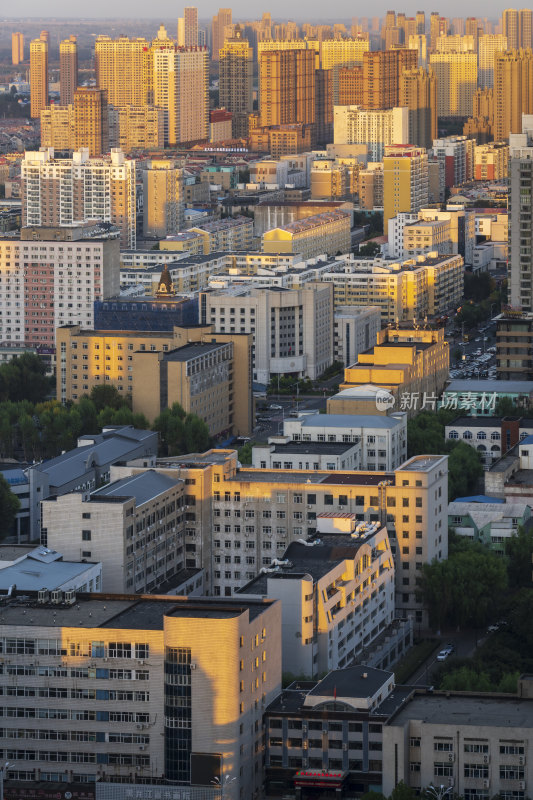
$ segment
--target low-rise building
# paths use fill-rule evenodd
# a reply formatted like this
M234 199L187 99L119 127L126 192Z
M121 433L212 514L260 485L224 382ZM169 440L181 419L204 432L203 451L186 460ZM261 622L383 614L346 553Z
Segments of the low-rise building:
M511 416L502 418L490 416L459 416L445 427L445 439L452 441L462 441L475 449L478 453L486 469L493 463L503 456L520 441L526 437L533 434L533 419L517 416ZM465 395L459 402L465 402Z
M211 326L214 331L227 334L235 330L251 335L252 341L253 379L266 385L272 376L290 374L299 377L317 378L333 363L333 296L331 286L318 282L309 282L301 288L289 289L278 287L251 288L245 285L200 293L200 324Z
M533 750L530 735L530 721L533 714L533 691L531 676L525 676L519 680L519 692L518 696L461 692L436 692L432 690L417 690L383 726L383 763L395 764L394 769L385 770L383 776L383 791L387 796L401 780L416 791L437 783L470 800L500 795L507 800L522 800L526 797L531 778Z
M363 415L335 414L329 412L325 414L304 413L298 419L288 419L284 421L284 433L294 441L312 447L314 443L353 443L360 442L360 464L353 469L376 470L389 470L397 468L407 457L407 415L405 411L392 413L387 416L375 415Z
M379 332L376 345L364 353L360 354L357 362L345 369L344 383L340 384L340 390L372 383L388 390L396 399L396 409L413 415L423 407L436 410L438 399L448 380L449 364L449 345L445 338L445 330L441 328L435 330L424 329L387 328Z
M41 544L63 553L66 558L73 560L97 560L103 563L102 588L104 592L127 593L152 592L165 582L175 577L185 566L185 547L184 536L186 495L183 481L149 470L140 474L112 482L90 493L73 492L43 501L41 505Z
M253 238L253 219L243 216L238 216L234 218L227 218L201 224L190 228L190 232L197 234L203 238L204 254L226 251L243 250L248 250L252 248Z
M466 380L454 379L449 382L443 393L439 406L450 409L457 409L472 416L493 417L498 400L502 398L510 398L518 409L527 409L533 396L533 380L512 380L470 379Z
M476 145L474 149L474 180L487 181L501 180L507 178L508 173L509 145L505 142L491 142L489 143Z
M530 505L524 502L505 502L493 500L483 502L473 498L457 500L448 504L448 518L449 526L458 534L488 547L499 556L503 557L506 553L506 545L510 538L517 534L519 527L530 527L532 520L532 510Z
M419 320L427 316L439 317L452 307L456 308L463 294L464 261L460 255L443 255L432 251L412 259L397 261L381 258L364 259L351 257L341 260L329 271L323 274L321 279L334 285L334 307L341 305L365 305L380 306L383 324Z
M382 785L383 774L387 767L382 754L382 729L387 720L405 701L412 691L411 687L395 686L393 673L364 664L332 671L319 682L297 680L288 686L265 710L266 751L265 772L267 797L279 796L281 790L297 796L312 796L324 791L335 792L335 797L346 798L372 791Z
M300 253L304 259L315 257L324 253L335 255L349 252L351 248L351 217L348 213L341 211L323 213L267 231L262 235L262 253Z
M453 252L451 239L449 222L444 220L419 220L409 223L403 228L403 255L410 258L431 251L441 254L450 254Z
M30 541L38 541L41 535L40 514L40 502L45 499L59 496L74 492L90 492L99 485L109 480L111 465L119 461L130 461L139 458L141 463L150 463L151 458L157 454L158 444L158 435L152 431L138 430L130 426L110 426L97 435L86 435L79 438L77 447L56 457L30 467L26 471L29 483L29 493Z
M361 468L361 448L359 440L339 442L317 441L298 441L286 435L269 436L267 444L255 445L252 449L252 464L253 468L276 469L341 470Z
M364 647L369 647L374 639L391 624L394 617L394 563L386 529L378 524L356 523L355 515L346 514L341 517L333 513L317 515L318 538L312 542L292 542L281 559L274 559L271 566L263 569L260 575L237 592L237 596L252 597L259 596L282 600L282 670L298 676L315 677L324 672L348 665Z
M113 595L59 593L52 598L33 593L25 597L15 591L4 600L0 634L5 645L3 686L19 686L2 712L5 717L0 746L11 754L3 790L28 796L38 781L55 783L59 776L61 791L93 797L95 785L104 798L140 796L145 800L170 792L197 799L216 796L215 780L231 774L236 779L223 785L226 800L257 797L263 782L263 712L281 691L281 610L279 602L125 594ZM17 677L22 670L25 677L22 685Z
M178 402L187 413L194 413L206 422L211 436L249 435L252 419L251 396L252 375L251 362L251 334L217 333L209 325L186 328L174 327L172 331L103 330L97 331L84 330L77 326L65 326L57 330L58 351L63 355L62 367L57 376L57 396L63 401L77 398L99 385L112 384L125 396L130 395L134 412L143 414L153 421L166 408Z
M508 308L503 310L501 314L496 317L496 361L498 378L506 382L510 380L533 382L533 313L513 308Z
M65 560L63 554L42 545L15 559L9 566L0 567L0 591L8 593L10 587L16 586L19 592L56 591L100 592L102 588L102 564L83 561L76 558L71 561Z

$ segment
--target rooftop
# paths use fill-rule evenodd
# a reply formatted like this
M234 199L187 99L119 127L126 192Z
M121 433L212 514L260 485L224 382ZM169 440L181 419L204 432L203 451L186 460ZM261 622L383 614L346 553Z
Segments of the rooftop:
M175 349L163 354L163 358L167 361L186 362L196 358L221 349L227 346L228 343L191 342L179 348Z
M255 482L279 484L304 484L361 485L377 485L384 480L395 482L394 474L379 472L349 472L345 473L338 471L332 473L325 471L321 471L269 470L242 469L237 471L236 475L229 479L230 481L255 483Z
M362 665L330 671L308 694L334 698L334 697L364 698L371 697L395 675L391 672Z
M175 616L193 618L212 618L217 619L237 616L248 611L252 620L271 605L272 601L219 598L186 598L161 595L78 594L74 605L55 605L53 615L49 604L38 605L36 592L31 596L19 597L17 589L11 598L4 597L0 610L0 625L57 627L110 628L137 630L163 630L164 616Z
M329 414L302 415L299 419L302 423L302 427L332 427L345 429L362 428L373 428L390 429L398 427L403 421L393 416L369 415L351 415Z
M90 499L97 502L103 498L135 498L137 506L141 505L153 499L163 493L177 486L181 482L153 470L148 470L132 476L112 482L91 494Z
M287 455L291 453L297 454L338 455L342 455L356 446L356 442L346 443L314 442L306 442L292 441L287 443L277 443L272 446L271 452L276 454Z
M74 580L93 567L95 563L71 562L57 560L46 562L33 558L29 553L27 557L10 566L0 569L0 591L6 591L11 585L15 585L19 591L37 591L43 588L52 590Z
M505 728L522 727L530 728L533 717L533 699L519 698L515 696L502 697L462 692L457 694L448 692L444 693L436 692L430 694L417 694L389 721L389 725L404 725L413 719L438 726L442 725L459 726L471 726L475 728L490 726L496 726Z

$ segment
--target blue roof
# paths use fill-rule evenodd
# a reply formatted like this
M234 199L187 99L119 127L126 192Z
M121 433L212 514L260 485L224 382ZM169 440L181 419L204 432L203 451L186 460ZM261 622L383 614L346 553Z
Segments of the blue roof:
M304 427L333 427L346 429L355 428L377 428L390 429L395 428L402 424L402 421L397 418L377 415L350 415L328 414L315 414L311 415L304 415L299 418Z
M450 381L444 392L471 392L473 393L486 392L502 394L513 394L526 395L533 391L533 381L507 380L483 379L476 380L468 379L458 379Z
M485 495L473 495L475 496L461 497L455 498L454 502L463 502L486 503L498 503L505 504L505 499L493 497Z
M519 444L521 445L526 444L533 444L533 435L529 435L520 440Z
M148 470L113 482L96 491L91 494L91 498L97 500L101 497L128 497L134 497L138 506L145 503L171 488L175 487L181 481L156 472L153 470Z

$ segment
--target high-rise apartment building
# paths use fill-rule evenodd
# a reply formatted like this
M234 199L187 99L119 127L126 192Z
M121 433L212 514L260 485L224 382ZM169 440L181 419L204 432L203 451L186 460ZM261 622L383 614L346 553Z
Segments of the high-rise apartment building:
M417 27L416 33L419 35L425 35L426 30L426 26L425 11L417 11L415 19L416 19L416 29Z
M147 83L145 74L147 57L151 43L143 38L130 39L124 36L114 39L108 36L102 35L97 37L95 44L95 61L96 83L97 88L108 90L108 104L118 107L130 105L138 106L143 105L147 102Z
M502 34L507 37L509 49L528 49L533 46L532 31L532 12L530 8L518 10L514 9L507 9L503 11L501 20Z
M120 249L117 231L104 230L101 225L87 224L67 227L45 226L23 228L19 239L7 238L0 241L0 270L6 278L0 297L0 341L24 344L39 344L48 348L55 348L55 330L62 325L80 324L92 329L94 322L94 302L114 296L118 293L120 286Z
M74 97L74 93L78 86L78 55L77 40L76 36L71 36L67 39L61 41L59 50L60 54L60 105L65 106L73 103Z
M508 257L511 305L521 308L525 312L533 311L533 285L531 262L531 256L533 245L533 227L531 209L531 200L533 188L533 117L524 116L521 133L512 133L509 137L509 178L510 188L508 210L509 216ZM521 362L516 364L509 362L508 366L522 366Z
M362 105L363 99L363 69L362 65L347 67L340 67L338 71L338 94L337 105Z
M108 107L109 127L109 148L120 148L125 154L138 150L162 150L164 146L164 110L150 105L144 106L128 106L120 108Z
M430 149L433 139L437 137L437 85L436 78L431 69L427 71L421 68L403 71L400 77L399 106L408 108L409 124L408 143Z
M226 109L232 113L232 136L235 138L248 137L248 116L253 110L253 49L243 34L243 29L236 24L233 36L225 41L219 52L219 94L220 106Z
M220 8L218 12L212 19L211 40L211 58L214 62L219 60L219 52L224 43L225 37L225 27L232 24L232 10L228 8Z
M107 91L95 88L80 88L75 91L73 101L73 120L74 120L72 149L77 150L84 148L88 149L90 157L99 157L109 152L109 123L107 97Z
M469 117L472 112L474 94L477 88L477 54L473 52L438 52L430 54L430 65L435 74L437 81L437 112L439 117Z
M311 124L315 123L315 54L313 50L290 49L265 51L261 54L259 67L260 103L261 126L281 125L294 123Z
M30 84L31 118L39 118L41 110L45 108L49 104L48 83L48 43L40 39L33 39L30 44Z
M334 144L367 144L369 161L381 161L385 146L391 144L407 144L409 137L409 111L406 107L402 108L392 108L384 110L367 110L359 106L334 106Z
M472 35L445 35L437 37L436 45L436 52L443 53L448 53L452 52L459 53L476 52L476 41Z
M384 193L384 231L386 236L388 227L388 220L401 212L416 212L428 204L428 173L427 154L424 148L417 148L410 145L389 145L384 148L383 165Z
M410 35L408 39L408 49L417 51L418 55L418 66L424 68L427 66L427 38L425 34L417 34L415 35Z
M498 52L506 52L508 48L507 38L501 34L481 35L478 40L478 85L481 89L494 87L494 75L495 57Z
M207 140L209 136L209 100L208 91L209 69L209 56L207 48L201 47L181 48L172 46L157 48L151 54L153 61L153 105L165 111L165 141L170 145Z
M474 153L475 141L465 136L455 136L454 135L434 140L432 147L434 158L443 162L444 166L444 178L446 187L459 186L472 180L473 176Z
M498 141L509 138L509 134L522 133L522 114L533 114L533 54L531 50L510 50L505 53L497 53L495 57L494 78L494 138Z
M163 239L178 232L183 228L184 224L183 170L177 167L173 161L166 160L164 161L150 161L148 169L143 169L143 232L145 237L153 237L159 239Z
M73 153L72 158L56 159L52 149L43 149L37 152L27 152L21 164L21 174L22 218L24 226L63 226L78 222L96 220L113 223L120 231L121 248L134 250L136 241L135 161L126 160L122 151L114 150L106 158L90 158L87 148Z
M398 106L400 77L404 69L416 69L418 65L418 53L414 50L397 49L395 50L365 52L363 56L363 107L368 110L373 109L380 110L393 108Z
M24 61L24 35L20 32L13 32L12 35L12 65L18 65Z
M444 17L440 16L439 12L431 12L430 19L430 35L429 39L430 49L430 53L436 52L437 38L441 36L446 36L448 33L448 20Z
M344 67L350 67L363 64L363 54L371 49L368 34L366 35L351 39L332 39L323 41L321 48L321 66L323 69L332 70L333 82L333 101L335 104L340 103L339 98L339 70Z

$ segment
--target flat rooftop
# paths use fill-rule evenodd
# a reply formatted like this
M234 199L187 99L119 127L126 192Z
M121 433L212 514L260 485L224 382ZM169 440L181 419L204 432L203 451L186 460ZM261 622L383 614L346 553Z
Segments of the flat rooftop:
M331 427L346 429L355 428L369 428L392 429L397 427L402 424L404 419L392 416L370 415L328 414L306 414L301 416L297 419L301 421L302 427L322 427L326 428ZM343 395L343 391L335 396ZM376 397L374 392L372 398Z
M257 482L278 484L300 484L305 485L320 484L343 485L378 485L382 480L387 480L394 484L395 480L394 473L374 472L344 472L336 471L332 472L283 470L238 470L235 476L230 477L228 482L245 482L253 483Z
M505 728L522 727L531 728L533 717L533 699L520 698L509 696L508 698L461 693L456 694L435 692L431 694L417 694L389 721L389 725L404 725L412 719L436 725L467 726L477 727L484 726L496 726Z
M356 446L356 442L345 443L313 442L308 442L292 441L285 444L275 444L271 452L275 454L286 455L292 453L305 455L309 454L326 455L342 455L351 449Z
M445 392L474 392L478 393L483 392L506 394L512 394L527 395L533 391L533 381L501 380L481 380L470 379L466 380L452 380L444 390Z
M138 506L147 502L178 485L181 481L159 473L153 470L148 470L129 477L115 481L92 493L89 500L97 502L109 498L113 499L134 498Z
M135 630L163 630L165 616L176 616L190 618L212 618L217 619L238 616L248 611L251 619L255 618L271 605L273 601L217 598L183 598L167 595L134 595L78 594L74 605L37 604L37 593L22 595L16 590L11 598L0 598L0 625L58 627L111 628Z

